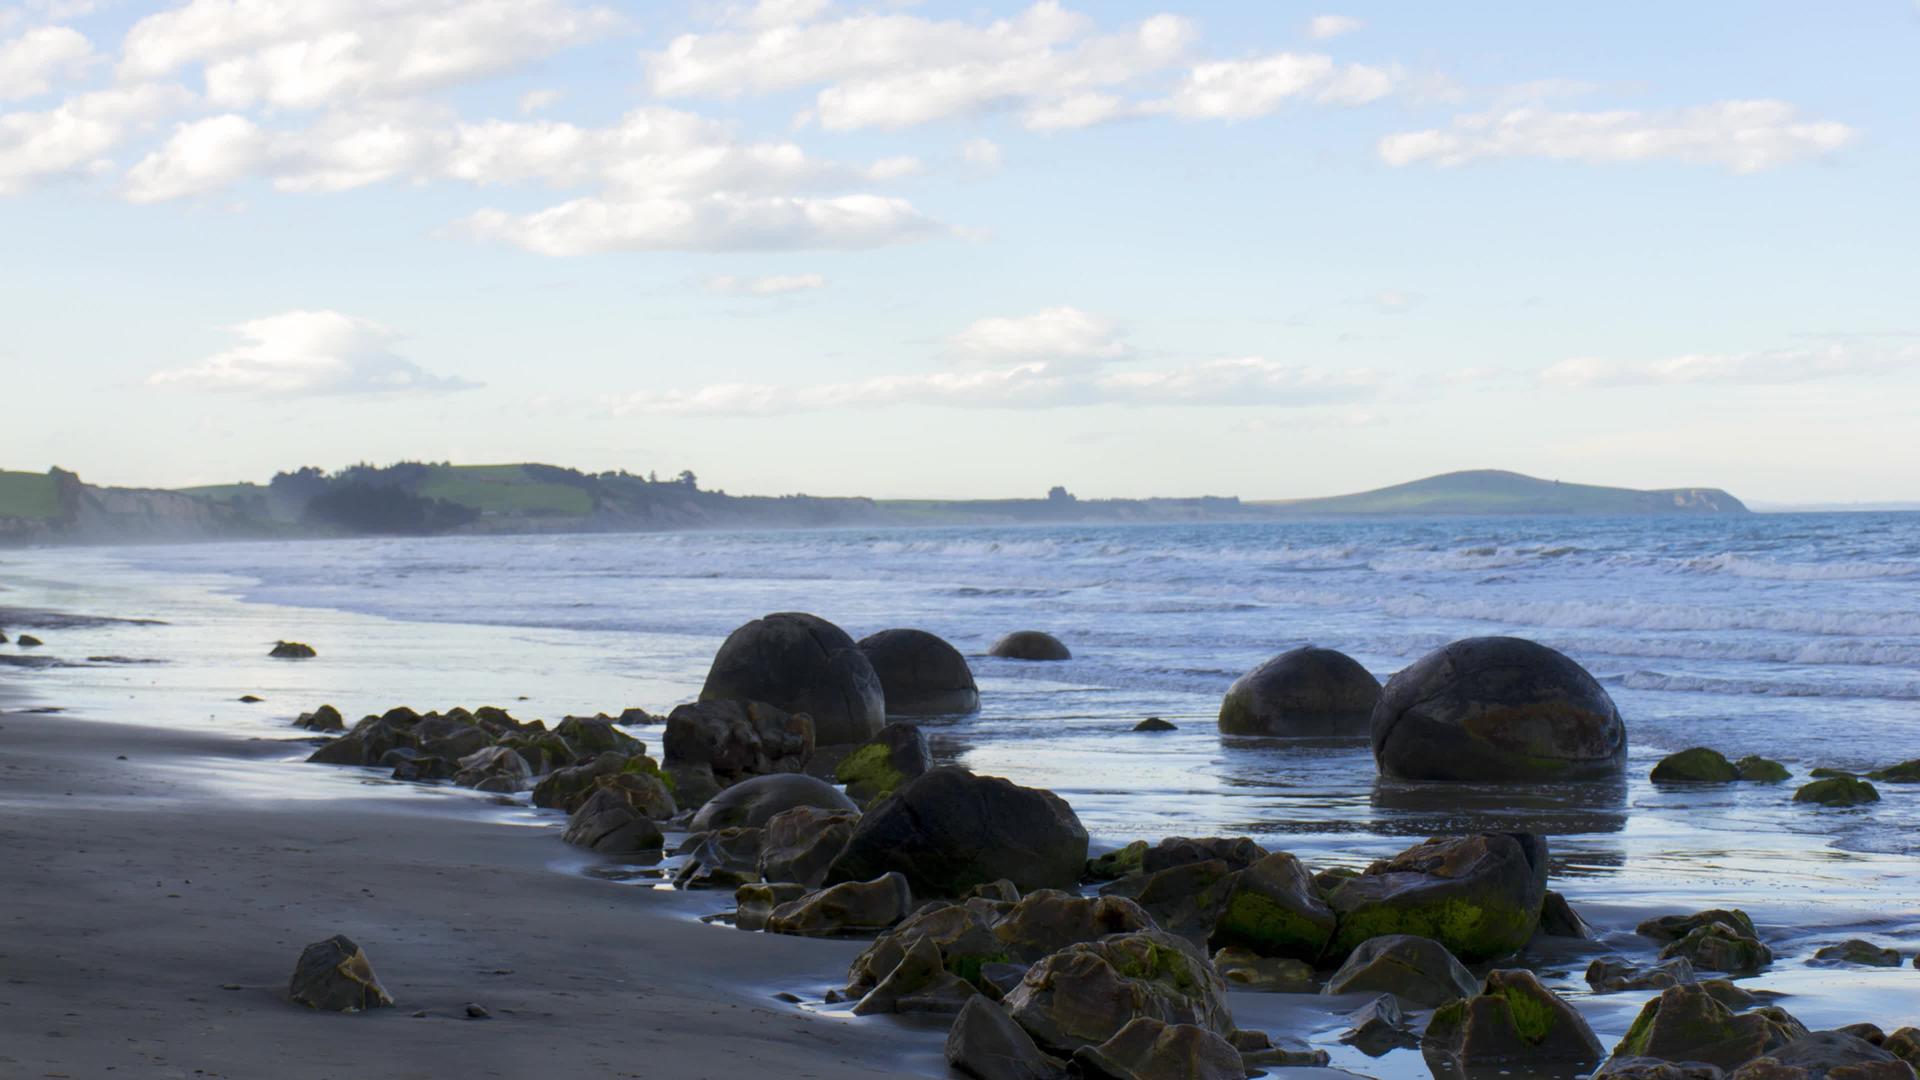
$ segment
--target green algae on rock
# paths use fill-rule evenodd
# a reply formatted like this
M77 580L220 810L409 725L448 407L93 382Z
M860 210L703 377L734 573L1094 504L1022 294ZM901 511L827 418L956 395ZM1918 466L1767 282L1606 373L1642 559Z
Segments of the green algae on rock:
M1534 973L1524 970L1497 970L1490 973L1480 994L1441 1005L1435 1012L1421 1040L1422 1053L1437 1076L1458 1075L1485 1067L1527 1068L1538 1063L1591 1064L1605 1056L1598 1039L1578 1011L1540 983Z
M1237 944L1264 956L1287 957L1311 962L1323 955L1337 925L1334 913L1315 891L1309 873L1296 857L1288 853L1276 852L1262 858L1237 875L1227 892L1224 908L1214 923L1210 943L1215 948Z
M837 763L834 780L846 786L849 796L857 801L865 803L896 790L907 782L925 773L932 765L930 748L926 737L915 724L893 721L882 727L873 739L856 748Z
M1157 930L1144 930L1070 946L1037 962L1005 1001L1011 1015L1044 1050L1065 1054L1109 1040L1136 1017L1144 1016L1169 1024L1195 1024L1224 1037L1235 1029L1225 998L1226 986L1209 963L1184 940Z
M1716 750L1704 747L1695 747L1666 756L1653 769L1649 778L1656 783L1732 783L1740 778L1737 767Z
M1809 783L1797 790L1792 801L1799 803L1811 803L1833 807L1846 807L1879 802L1880 796L1871 783L1849 776L1834 776Z
M1920 758L1867 773L1867 779L1875 781L1893 783L1920 783Z
M1144 857L1150 846L1145 840L1135 840L1117 850L1104 853L1088 861L1085 873L1087 879L1093 881L1112 881L1141 870Z
M1373 937L1405 934L1435 939L1464 962L1472 963L1505 957L1525 946L1536 930L1544 901L1547 857L1545 839L1531 834L1480 834L1471 836L1433 839L1370 866L1364 873L1341 881L1327 893L1327 902L1339 920L1328 954L1339 958Z
M1648 1057L1677 1062L1702 1062L1730 1070L1749 1060L1807 1034L1807 1028L1782 1010L1768 1006L1738 1015L1699 986L1682 985L1665 989L1659 996L1646 1003L1613 1053L1618 1057Z
M1756 755L1748 755L1735 762L1735 767L1739 774L1739 780L1747 782L1770 783L1784 782L1792 777L1791 772L1779 762Z

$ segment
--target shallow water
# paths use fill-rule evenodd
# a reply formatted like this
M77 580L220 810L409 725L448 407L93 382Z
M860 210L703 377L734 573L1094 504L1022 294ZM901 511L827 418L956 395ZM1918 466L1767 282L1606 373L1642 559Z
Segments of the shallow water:
M1759 515L1743 518L1479 520L370 540L13 553L0 560L0 603L162 619L167 626L112 625L48 633L46 655L82 665L31 671L0 667L0 679L48 689L42 696L110 716L280 738L291 714L330 700L350 717L405 702L422 708L495 703L527 718L641 706L658 713L696 694L715 646L737 623L772 610L813 610L859 635L900 624L935 630L967 653L982 687L982 714L930 724L938 753L975 769L1058 790L1103 844L1171 834L1248 834L1318 864L1360 865L1431 833L1495 827L1550 835L1555 881L1621 952L1652 953L1630 928L1644 914L1737 904L1755 914L1780 960L1749 985L1794 993L1783 1004L1814 1026L1870 1019L1889 1027L1920 1019L1920 972L1807 967L1818 945L1857 935L1913 953L1920 943L1920 786L1880 785L1883 803L1851 811L1794 807L1789 785L1660 790L1643 779L1662 753L1696 744L1780 758L1799 775L1815 765L1872 766L1920 756L1920 515ZM1531 637L1566 651L1603 679L1628 722L1632 748L1628 782L1530 791L1381 783L1363 746L1220 737L1211 720L1227 683L1268 656L1308 641L1350 652L1383 678L1448 639L1492 632ZM1647 994L1585 995L1584 956L1531 958L1574 994L1610 1046ZM981 655L999 633L1027 626L1056 632L1076 653L1064 664L1018 664ZM1416 1055L1369 1061L1331 1041L1339 1024L1328 1003L1308 1002L1337 1061L1375 1075L1424 1075ZM281 636L313 642L321 659L295 664L263 658ZM1248 1023L1289 999L1235 995ZM1146 714L1171 718L1181 730L1153 736L1128 730ZM160 664L84 664L86 655L165 660Z

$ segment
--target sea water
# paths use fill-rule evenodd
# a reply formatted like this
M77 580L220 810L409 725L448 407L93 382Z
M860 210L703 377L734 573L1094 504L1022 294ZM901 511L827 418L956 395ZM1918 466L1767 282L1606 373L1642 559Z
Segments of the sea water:
M1488 828L1537 830L1550 836L1554 884L1609 930L1605 944L1646 958L1651 944L1630 934L1638 915L1725 905L1752 910L1781 960L1754 984L1797 995L1783 1003L1813 1026L1871 1019L1889 1026L1920 1019L1920 972L1824 968L1806 963L1818 945L1859 935L1914 953L1920 934L1920 785L1881 784L1882 803L1843 811L1792 804L1792 790L1817 765L1863 770L1920 756L1920 514L1814 514L1621 518L1516 518L374 539L17 552L0 559L0 601L166 621L90 630L85 650L164 664L92 663L45 675L72 694L165 720L277 731L293 712L331 700L350 717L391 707L501 704L525 719L639 706L658 714L696 696L714 650L734 626L770 611L813 611L859 636L890 627L923 627L966 653L981 687L981 713L926 722L938 757L1060 793L1102 846L1168 835L1247 835L1319 865L1361 866L1429 834ZM1350 653L1382 679L1451 639L1491 633L1530 637L1571 655L1605 684L1626 720L1632 750L1625 784L1516 788L1381 782L1364 744L1222 737L1213 718L1232 679L1276 653L1308 642ZM1780 759L1797 775L1787 784L1659 789L1644 778L1663 754L1696 745ZM1045 629L1071 646L1072 661L1024 664L985 656L993 639L1013 629ZM1604 1038L1623 1030L1642 994L1581 999ZM320 659L297 665L262 658L275 637L311 641ZM1569 958L1554 985L1580 996L1585 959ZM1172 733L1132 732L1150 714L1179 725ZM254 708L232 703L244 691L270 698Z

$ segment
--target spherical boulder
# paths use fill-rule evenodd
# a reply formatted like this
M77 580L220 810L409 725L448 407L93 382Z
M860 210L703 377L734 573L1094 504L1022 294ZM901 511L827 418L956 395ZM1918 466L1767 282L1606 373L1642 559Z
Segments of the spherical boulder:
M979 710L979 697L975 680L962 654L948 642L934 634L919 629L901 628L880 631L857 642L876 673L883 688L887 714L902 716L972 713Z
M1627 746L1626 728L1606 690L1576 662L1547 646L1511 637L1485 637L1456 641L1427 655L1388 680L1370 720L1372 749L1381 775L1408 780L1489 781L1553 781L1616 777L1624 770Z
M1032 630L1022 630L1009 633L998 640L989 648L989 655L1000 658L1034 661L1063 661L1071 659L1071 651L1055 637L1044 632Z
M872 737L885 722L886 705L882 685L869 660L842 629L823 619L804 613L776 613L748 623L731 633L716 655L700 695L702 701L761 701L791 713L805 713L813 720L816 745L859 743Z
M689 832L738 827L760 828L777 814L795 807L806 806L824 810L858 812L858 807L836 787L820 779L800 773L778 773L748 779L727 788L707 801L695 815L688 827Z
M1381 694L1380 682L1355 660L1337 651L1308 645L1282 653L1235 680L1224 697L1218 719L1220 730L1226 734L1276 736L1367 736L1372 711Z

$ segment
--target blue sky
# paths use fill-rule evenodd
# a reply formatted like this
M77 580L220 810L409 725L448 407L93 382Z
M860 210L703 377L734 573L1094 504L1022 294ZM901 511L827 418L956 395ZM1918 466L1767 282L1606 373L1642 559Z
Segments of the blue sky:
M180 485L398 457L679 471L733 491L952 496L1036 494L1059 482L1085 496L1217 493L1270 497L1339 493L1453 468L1502 467L1570 480L1649 486L1716 483L1754 500L1870 500L1920 497L1920 324L1914 310L1920 11L1913 3L1533 4L594 3L589 0L193 0L180 6L0 0L0 366L0 464L70 467L99 482Z

